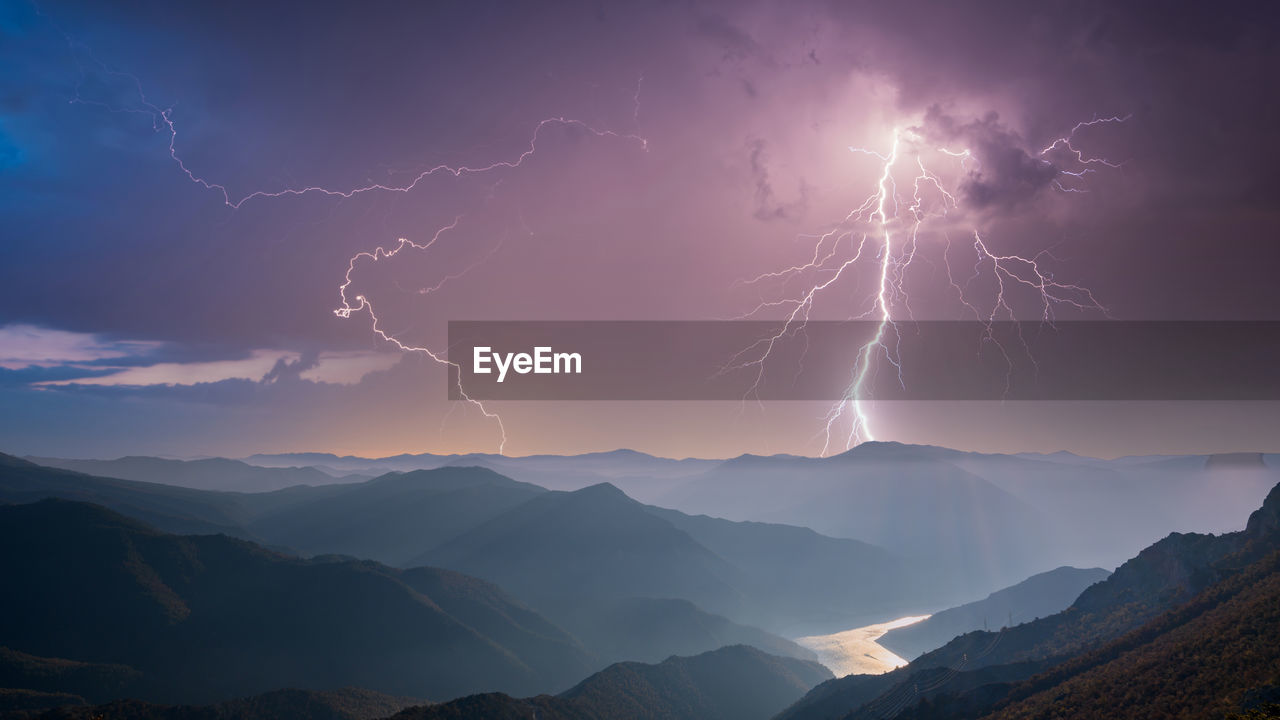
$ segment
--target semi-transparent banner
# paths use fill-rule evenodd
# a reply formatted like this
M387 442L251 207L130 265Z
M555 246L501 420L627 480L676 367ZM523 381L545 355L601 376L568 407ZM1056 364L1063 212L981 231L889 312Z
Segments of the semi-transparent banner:
M1121 321L1009 322L901 321L883 325L875 321L817 321L788 323L765 321L454 321L448 326L449 397L498 400L833 400L850 396L883 400L1280 400L1280 322Z

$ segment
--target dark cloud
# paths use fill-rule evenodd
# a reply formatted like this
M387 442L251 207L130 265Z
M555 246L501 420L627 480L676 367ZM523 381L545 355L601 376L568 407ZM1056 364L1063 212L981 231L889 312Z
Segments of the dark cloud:
M947 145L958 142L973 154L975 161L961 185L965 200L976 208L1000 207L1008 209L1032 199L1051 186L1062 171L1046 160L1030 154L1024 141L1013 131L1001 123L998 115L992 111L982 118L962 121L948 114L936 104L927 111L923 125L918 129L926 138Z
M765 141L757 138L748 142L749 159L751 174L755 187L754 197L755 207L753 214L756 219L764 221L781 220L796 220L805 213L808 203L808 187L801 181L796 199L790 202L779 201L769 175L767 145Z
M277 360L271 370L263 376L260 382L266 384L299 381L302 373L319 366L319 352L313 350L303 354L294 361L284 357Z
M0 387L13 388L29 388L37 383L73 380L106 376L117 371L113 369L96 370L65 366L46 367L33 366L19 369L8 369L0 367Z
M721 51L724 60L741 60L764 55L764 50L750 34L740 28L726 16L717 14L703 14L696 19L695 29L698 34L709 41Z
M118 366L245 357L255 349L344 351L380 348L363 314L335 318L337 287L352 255L406 237L421 240L462 214L467 242L357 269L359 291L377 295L385 329L432 339L450 317L721 317L744 310L720 305L733 280L774 266L792 236L865 196L868 161L852 169L842 151L849 143L881 143L887 127L919 121L926 136L970 146L979 162L963 184L963 202L997 230L992 240L1016 252L1061 243L1059 277L1088 284L1121 317L1260 317L1280 309L1279 238L1280 95L1271 89L1280 73L1277 6L1261 2L857 2L521 3L494 0L396 5L370 11L345 1L286 4L136 0L120 4L51 0L0 4L0 244L0 325L14 323L165 343L151 355L116 360ZM229 381L193 388L13 390L14 407L86 437L112 424L127 401L147 402L136 421L160 433L182 430L179 402L276 410L298 422L321 422L370 385L341 390L300 379L319 355L279 364L260 381ZM521 156L539 119L566 115L618 132L643 131L650 147L551 126L520 171L427 180L413 192L253 201L232 212L217 194L188 181L169 156L169 138L140 107L131 82L94 64L100 61L138 76L155 105L174 108L179 151L190 168L237 193L313 184L341 187L404 180L440 163L487 164ZM1131 122L1081 135L1082 146L1124 157L1124 168L1089 177L1089 194L1052 193L1058 170L1037 156L1038 148L1090 116L1133 113ZM0 374L0 386L95 376L104 369L86 366ZM395 292L433 287L509 235L501 251L438 293ZM369 410L390 425L419 411L406 402L397 415ZM378 399L401 400L407 380ZM26 432L23 419L10 416L5 429Z

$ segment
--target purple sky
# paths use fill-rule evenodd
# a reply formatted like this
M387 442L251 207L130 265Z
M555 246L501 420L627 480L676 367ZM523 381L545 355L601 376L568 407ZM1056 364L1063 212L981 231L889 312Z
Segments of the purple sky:
M973 253L975 228L992 254L1037 257L1046 277L1087 288L1115 319L1280 319L1280 212L1277 16L1267 3L438 3L298 5L14 2L0 8L0 199L0 452L98 456L143 453L242 455L258 451L319 450L367 454L497 450L497 424L469 405L447 403L443 367L374 337L367 312L335 317L351 257L407 239L433 246L355 265L346 297L365 296L376 307L381 329L409 345L441 349L448 319L708 319L737 317L831 278L818 270L752 284L741 281L810 262L821 233L850 232L844 244L819 246L838 265L869 232L869 255L814 300L811 316L837 320L867 311L878 279L876 223L842 221L879 187L884 161L850 146L888 155L897 133L909 155L892 173L896 196L909 197L918 159L954 194L952 204L927 187L918 258L900 277L916 318L972 318L944 272L951 262L980 317L995 309L998 273ZM1277 404L901 403L868 408L878 438L1001 451L1069 449L1091 454L1280 449ZM500 407L510 454L633 448L670 456L821 451L826 406L796 403L511 403ZM430 168L517 164L478 173L430 173L409 190L240 198L294 188L404 187ZM1119 166L1078 162L1064 146L1040 152L1083 120L1127 117L1079 129L1071 147ZM1039 296L1014 286L1007 299L1018 317L1039 318ZM193 182L169 153L168 108L181 164L217 189ZM1060 304L1058 318L1106 317ZM971 151L964 163L938 149Z

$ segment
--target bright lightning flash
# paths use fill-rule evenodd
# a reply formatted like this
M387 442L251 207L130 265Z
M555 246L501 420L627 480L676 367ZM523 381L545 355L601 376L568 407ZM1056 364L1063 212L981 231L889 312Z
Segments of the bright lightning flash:
M855 354L848 387L824 418L822 455L875 439L866 405L870 381L881 359L903 380L895 320L913 318L907 274L914 261L925 258L920 234L933 222L944 226L939 254L950 287L960 306L988 327L987 337L1008 360L1009 355L990 332L997 319L1016 320L1011 291L1015 288L1030 290L1039 320L1052 323L1058 308L1108 313L1087 288L1056 280L1046 264L1053 257L1047 250L1028 256L993 252L977 227L963 231L972 238L974 261L971 277L958 283L951 266L949 229L961 214L962 183L978 171L978 159L971 149L932 146L917 127L895 127L887 152L850 146L851 153L873 157L879 164L874 191L829 230L816 236L812 258L807 263L760 275L744 282L749 285L770 282L781 284L778 298L760 303L743 319L781 308L785 316L779 333L757 344L764 347L755 360L734 367L757 366L757 386L772 348L784 337L802 331L819 296L837 289L843 279L857 284L857 265L869 263L875 281L862 309L850 314L850 319L874 320L874 332ZM1067 193L1085 192L1082 181L1098 167L1119 168L1121 164L1086 154L1072 143L1081 128L1128 121L1128 115L1080 122L1033 157L1056 172L1052 187ZM988 297L976 297L970 285L983 277L993 289ZM1072 178L1071 186L1063 185L1062 177Z

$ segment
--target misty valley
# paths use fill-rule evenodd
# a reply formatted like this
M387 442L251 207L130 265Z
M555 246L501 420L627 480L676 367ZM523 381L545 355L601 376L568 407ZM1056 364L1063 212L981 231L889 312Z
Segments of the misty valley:
M1105 461L1071 455L990 455L892 443L866 443L833 457L743 456L728 460L666 459L629 451L570 456L416 455L370 458L307 454L183 460L143 457L96 460L0 456L0 532L6 589L0 633L0 708L8 718L255 718L880 718L1045 717L1051 708L1128 717L1165 717L1159 701L1177 676L1182 705L1198 717L1221 717L1276 697L1280 662L1280 480L1275 457L1255 454L1141 457ZM1130 706L1098 706L1098 689L1119 682L1147 693Z

